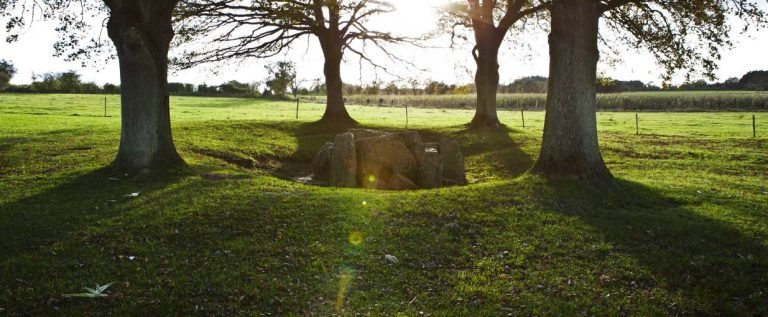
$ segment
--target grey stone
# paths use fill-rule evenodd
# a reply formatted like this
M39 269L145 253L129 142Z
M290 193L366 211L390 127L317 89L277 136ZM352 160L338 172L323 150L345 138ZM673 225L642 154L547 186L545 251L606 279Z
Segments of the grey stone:
M350 129L349 132L353 134L356 141L360 141L361 140L380 136L389 134L391 133L381 131L366 129Z
M326 142L320 149L313 161L314 180L328 181L330 177L331 161L331 156L334 145L334 142Z
M456 141L448 139L441 139L439 148L440 154L443 164L443 177L445 185L467 185L464 158L459 145Z
M412 131L405 131L397 134L406 146L416 159L419 165L421 165L423 161L424 157L424 145L421 137L418 132Z
M421 188L427 189L467 184L463 156L458 143L446 138L437 143L423 143L421 136L416 131L410 131L395 133L364 129L351 129L350 132L337 135L334 141L324 144L313 161L315 176L313 184L321 184L327 179L332 187L358 187L391 190L409 190Z
M443 186L443 163L440 155L437 149L433 148L427 148L424 152L424 158L422 164L420 164L417 181L420 187L424 189L429 189L438 188Z
M434 142L430 142L428 143L424 143L424 145L425 151L430 149L434 149L435 151L440 152L440 143Z
M416 179L418 167L418 163L413 155L398 135L390 134L386 134L380 136L357 141L356 144L358 159L358 182L365 188L378 188L385 187L395 175L399 174L409 179Z
M353 188L358 186L356 174L358 167L357 152L354 137L352 133L344 133L336 136L334 142L333 150L331 154L330 182L333 187L340 187Z

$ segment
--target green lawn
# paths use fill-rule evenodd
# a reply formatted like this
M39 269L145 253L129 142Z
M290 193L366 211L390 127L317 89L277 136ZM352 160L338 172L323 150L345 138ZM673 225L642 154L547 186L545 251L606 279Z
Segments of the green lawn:
M526 111L526 128L522 129L519 112L500 113L509 130L483 133L466 131L460 126L471 118L471 110L410 109L409 125L433 139L445 135L459 140L467 157L469 186L426 191L390 192L312 187L295 183L288 178L309 173L307 164L321 144L333 137L307 124L321 116L322 105L301 105L300 120L295 120L295 104L244 99L208 98L172 98L174 139L190 168L177 173L127 178L104 169L114 157L119 139L118 96L108 96L108 118L104 118L104 96L0 94L0 315L143 315L392 316L481 316L576 315L714 315L737 316L768 315L768 127L768 113L757 113L758 139L752 139L751 113L640 113L641 136L635 135L634 113L600 113L598 117L604 157L623 189L608 193L576 185L551 183L524 174L537 156L544 114ZM349 107L350 113L364 125L389 129L405 129L404 108ZM67 298L62 295L114 281L108 299ZM384 255L397 256L399 263L386 262ZM230 175L227 179L209 177L212 173Z

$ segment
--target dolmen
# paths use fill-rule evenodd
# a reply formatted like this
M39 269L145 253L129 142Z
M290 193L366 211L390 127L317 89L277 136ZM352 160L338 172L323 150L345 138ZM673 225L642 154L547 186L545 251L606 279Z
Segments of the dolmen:
M383 190L405 190L428 189L467 184L466 178L464 157L457 142L447 138L435 143L423 143L420 134L414 131L396 132L388 132L364 129L352 129L348 132L336 135L334 141L325 143L318 152L313 162L313 182L326 183L333 187L378 189Z

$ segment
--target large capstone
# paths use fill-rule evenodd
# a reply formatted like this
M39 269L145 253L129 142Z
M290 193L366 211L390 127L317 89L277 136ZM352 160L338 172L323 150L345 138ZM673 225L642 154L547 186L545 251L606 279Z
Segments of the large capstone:
M414 131L393 133L363 129L353 129L349 132L337 135L334 141L323 145L314 160L314 180L321 183L325 181L336 187L360 187L373 189L392 190L430 189L446 186L466 184L464 165L464 159L459 146L455 141L447 139L442 140L438 143L424 143L420 135Z

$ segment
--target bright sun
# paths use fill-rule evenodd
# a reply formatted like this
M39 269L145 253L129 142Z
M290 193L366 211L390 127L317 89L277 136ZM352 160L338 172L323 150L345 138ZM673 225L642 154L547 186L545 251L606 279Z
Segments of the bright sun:
M386 21L389 26L397 32L406 35L413 36L418 35L432 31L436 28L438 20L438 14L436 7L445 4L448 0L390 0L390 2L396 6L396 10L393 14L386 15Z

